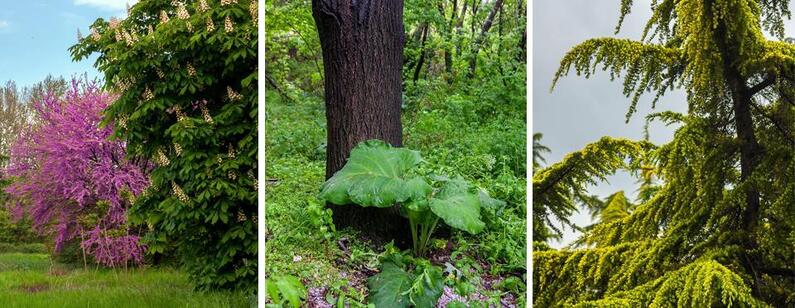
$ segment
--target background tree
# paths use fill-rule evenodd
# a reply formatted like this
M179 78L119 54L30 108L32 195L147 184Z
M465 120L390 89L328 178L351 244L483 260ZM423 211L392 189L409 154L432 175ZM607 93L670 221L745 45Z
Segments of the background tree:
M335 1L317 1L312 1L312 9L322 49L325 81L326 118L327 122L326 177L329 178L344 165L352 148L362 141L372 139L383 140L394 146L402 146L402 131L401 120L403 47L404 43L403 10L403 1L358 2L349 0ZM334 219L336 224L342 227L352 225L375 231L379 234L407 234L394 230L401 227L395 209L366 209L355 207L334 207Z
M6 82L5 86L0 86L0 242L24 243L39 242L43 239L33 231L30 219L26 217L13 217L9 210L12 205L4 189L14 181L4 173L10 157L10 149L23 132L30 129L35 123L37 118L34 108L32 108L33 102L40 101L47 92L59 98L66 91L67 85L66 80L60 77L47 76L43 81L39 82L28 88L20 88L12 81Z
M43 235L53 235L56 253L69 241L79 237L84 251L92 255L98 262L111 267L126 265L130 262L138 263L142 261L144 248L139 242L137 232L132 233L127 223L126 212L132 197L140 194L148 184L145 173L147 168L145 162L126 159L124 142L108 140L113 131L111 127L97 127L102 119L101 112L115 98L108 94L100 92L94 84L83 85L75 79L62 99L54 94L46 94L42 100L33 104L36 114L37 124L24 130L11 148L9 164L5 171L13 182L4 189L9 195L17 217L24 215L32 218L34 229Z
M131 221L149 226L150 230L145 240L151 252L175 248L183 265L199 288L232 288L251 291L256 289L257 223L257 137L257 1L194 1L189 4L163 0L139 1L131 7L125 19L97 20L91 27L91 35L82 39L71 49L74 60L84 59L93 53L99 53L95 67L104 74L107 88L118 92L120 96L105 112L107 121L115 121L116 136L128 143L128 155L154 161L157 165L151 173L151 185L131 209Z
M647 119L679 124L672 141L658 147L618 148L597 143L571 155L616 151L626 159L607 165L595 161L585 164L571 164L569 157L538 172L534 177L534 202L543 201L550 209L567 208L574 194L602 174L645 162L660 182L631 213L597 225L584 236L588 249L538 252L534 254L534 303L541 306L565 304L640 306L791 306L795 292L795 235L795 168L793 134L795 130L795 105L792 101L795 46L783 41L783 20L789 17L788 1L705 0L701 1L655 1L641 41L607 38L592 39L574 47L563 59L555 79L566 74L572 66L578 74L592 75L600 63L615 77L624 76L624 94L632 98L626 119L632 115L641 94L649 90L656 94L655 100L675 86L688 92L688 114L662 112L649 115ZM623 1L619 23L630 10L633 1ZM769 40L762 33L766 29L776 40Z

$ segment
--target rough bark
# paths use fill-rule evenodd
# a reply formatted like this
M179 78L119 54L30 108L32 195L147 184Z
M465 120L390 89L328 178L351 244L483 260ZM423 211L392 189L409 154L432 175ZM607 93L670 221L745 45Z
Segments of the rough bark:
M403 53L404 42L403 1L343 0L312 0L312 8L322 48L325 80L325 101L327 124L327 149L326 178L330 177L344 165L351 149L362 141L370 139L381 139L395 146L402 146L402 128L400 119ZM333 218L338 227L352 226L375 237L407 234L400 228L405 225L394 208L381 210L354 206L333 206Z

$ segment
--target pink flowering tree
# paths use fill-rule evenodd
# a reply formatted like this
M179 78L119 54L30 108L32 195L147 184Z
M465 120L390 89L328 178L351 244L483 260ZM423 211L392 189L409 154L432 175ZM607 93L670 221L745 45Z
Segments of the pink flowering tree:
M126 211L132 202L148 185L147 171L149 163L125 157L125 145L122 141L111 138L114 123L101 123L103 110L115 99L113 95L103 92L94 83L72 80L71 85L62 98L50 94L34 104L37 120L30 130L24 132L11 147L9 163L5 171L13 182L4 190L10 195L12 211L16 217L28 216L32 218L34 229L41 234L54 236L55 251L60 251L66 241L80 239L82 249L99 263L112 267L142 262L145 248L139 241L138 235L129 228L126 219Z

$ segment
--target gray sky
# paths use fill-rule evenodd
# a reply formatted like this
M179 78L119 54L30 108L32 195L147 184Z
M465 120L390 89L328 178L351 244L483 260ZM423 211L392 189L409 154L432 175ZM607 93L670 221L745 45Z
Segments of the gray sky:
M630 100L622 95L621 79L611 82L607 73L600 72L590 79L572 74L559 80L554 92L549 92L552 78L558 67L560 60L571 47L590 38L603 37L618 37L639 39L643 27L650 14L648 1L637 1L631 14L626 17L620 33L614 36L614 30L619 14L619 1L559 0L535 0L533 11L533 131L543 133L542 143L552 150L545 158L550 164L561 160L567 153L578 150L604 136L624 137L634 139L643 139L644 116L651 111L652 94L642 97L638 105L638 111L626 125L625 118ZM636 186L629 175L623 173L609 177L609 183L602 183L590 191L603 197L623 189L630 198L634 198ZM658 100L656 111L671 110L684 113L687 108L685 97L681 91L675 91ZM658 143L669 141L674 130L656 123L650 127L651 142ZM563 247L580 235L567 228L561 243L549 243L555 247ZM586 209L573 217L572 221L584 227L592 222Z
M601 72L589 79L572 74L559 80L554 92L549 92L551 81L562 57L571 47L590 38L603 37L615 37L639 39L646 22L651 14L649 0L636 0L631 13L625 19L620 33L615 36L614 31L619 15L620 1L564 0L535 0L533 6L533 132L543 132L542 143L552 150L545 158L550 164L561 160L567 153L578 150L604 136L624 137L634 139L642 139L645 115L651 112L652 95L643 96L638 105L638 111L626 125L625 118L630 100L622 95L622 80L609 81L608 73ZM609 178L609 183L601 183L589 191L603 197L623 189L629 198L636 197L634 179L624 172ZM674 91L661 98L654 112L668 110L686 113L687 105L684 92ZM651 142L658 144L671 140L674 130L658 123L650 127ZM574 216L571 220L582 227L592 223L587 209ZM561 242L549 243L554 247L562 247L572 242L579 234L567 229ZM786 36L792 36L795 24L792 20L785 22Z

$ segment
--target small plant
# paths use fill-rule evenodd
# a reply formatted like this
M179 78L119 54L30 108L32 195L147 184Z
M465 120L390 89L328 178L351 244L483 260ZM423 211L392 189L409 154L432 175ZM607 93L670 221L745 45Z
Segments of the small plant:
M440 268L432 265L429 261L404 255L398 251L387 254L382 261L379 274L373 276L368 279L368 286L370 291L369 302L378 307L434 307L444 288L442 272Z
M289 305L291 307L297 308L301 306L302 300L306 298L307 292L304 286L298 278L289 275L287 276L273 276L265 282L267 294L269 296L271 303L266 307L285 307Z
M425 255L432 235L441 220L449 226L476 235L485 228L485 224L481 219L481 207L495 208L503 206L504 202L490 197L485 190L475 188L461 177L432 176L430 185L424 176L417 174L416 168L422 161L419 152L403 148L395 148L379 140L369 140L361 143L353 149L345 166L331 177L322 187L319 198L337 205L355 204L360 206L385 208L401 204L401 212L409 221L413 243L413 251L416 256Z

